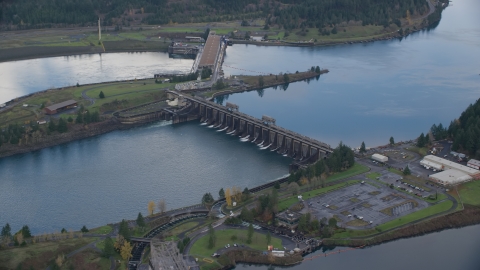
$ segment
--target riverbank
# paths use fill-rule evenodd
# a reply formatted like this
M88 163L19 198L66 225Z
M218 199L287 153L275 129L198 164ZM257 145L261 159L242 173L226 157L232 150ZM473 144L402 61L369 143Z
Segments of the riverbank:
M168 52L168 43L149 41L125 40L123 41L104 41L102 46L93 44L85 46L30 46L10 48L0 49L0 62L16 61L23 60L52 57L81 55L123 52Z
M0 147L0 158L6 157L14 155L27 153L75 141L108 133L112 131L126 129L138 126L139 125L132 125L126 126L119 123L112 118L101 122L85 125L78 125L72 126L68 133L59 133L53 134L40 138L34 143L30 144L28 143L19 145L9 144L6 143Z
M395 240L423 235L448 229L459 228L472 225L480 224L480 206L465 205L465 209L463 210L452 213L429 219L419 223L409 225L389 232L381 233L373 237L366 238L335 239L331 238L327 238L323 240L324 245L329 246L348 246L352 247L369 246L377 245Z

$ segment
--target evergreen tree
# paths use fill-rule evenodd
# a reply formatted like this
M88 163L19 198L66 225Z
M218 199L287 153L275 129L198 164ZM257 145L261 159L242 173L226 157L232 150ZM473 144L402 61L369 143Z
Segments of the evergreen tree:
M104 242L103 256L106 258L110 258L109 257L114 255L114 247L113 240L108 236L107 236Z
M26 225L24 225L21 230L22 233L24 238L30 238L32 237L29 227Z
M58 127L57 128L58 132L63 133L67 132L68 128L67 126L67 122L62 118L60 118L58 123Z
M223 188L222 187L219 191L219 199L221 199L225 198L225 192Z
M417 146L420 147L424 147L426 142L425 143L425 139L426 141L424 133L421 133L421 134L418 139L417 142Z
M81 228L81 232L84 233L90 232L89 231L85 225Z
M404 168L403 173L405 175L410 175L411 173L411 172L408 165Z
M251 244L252 243L252 239L254 232L253 226L250 222L247 233L247 244Z
M315 72L319 74L320 72L321 74L321 70L319 66L316 66L315 71Z
M51 133L52 132L56 131L57 128L55 124L53 119L50 119L48 127L48 129Z
M136 224L140 227L145 227L146 223L145 225L145 221L143 215L140 213L142 212L139 212L136 220Z
M203 197L202 198L202 204L209 204L213 202L214 200L212 195L210 194L212 193L205 193Z
M212 226L213 225L209 224L208 229L209 240L208 243L208 249L212 249L215 245L216 240L215 231Z
M121 220L119 227L119 235L123 236L125 239L129 240L130 238L130 229L129 229L127 221L124 219Z
M365 153L366 151L366 147L364 142L362 142L360 149L359 148L360 153Z
M76 119L76 123L79 124L83 123L83 116L82 111L78 111Z
M103 99L104 97L105 99L105 96L102 90L99 94L99 98Z
M389 140L390 144L390 145L394 145L395 144L393 136L392 138L391 136Z
M6 223L6 225L2 227L2 228L1 232L0 237L11 237L11 228L9 224L10 223Z

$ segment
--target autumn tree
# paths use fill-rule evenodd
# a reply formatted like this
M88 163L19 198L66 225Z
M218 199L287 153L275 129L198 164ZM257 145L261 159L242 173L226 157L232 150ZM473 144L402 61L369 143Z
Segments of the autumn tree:
M132 255L131 254L132 248L131 244L127 241L126 240L121 248L120 253L122 259L126 260L130 259Z
M160 212L161 213L163 214L166 210L166 203L164 199L161 199L158 203L157 207Z
M151 215L153 215L155 209L155 205L154 201L149 201L148 206L148 213Z
M232 199L231 197L230 190L228 187L225 191L225 195L226 201L228 206L232 206Z

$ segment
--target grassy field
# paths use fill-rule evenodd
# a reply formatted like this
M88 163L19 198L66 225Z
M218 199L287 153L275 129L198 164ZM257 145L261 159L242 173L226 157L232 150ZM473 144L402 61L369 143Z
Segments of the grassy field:
M130 107L164 98L164 88L173 89L175 84L171 83L165 84L158 84L151 78L146 80L142 80L126 82L117 82L92 85L86 85L78 87L69 87L58 90L53 90L37 94L28 98L8 111L0 113L0 127L15 123L26 123L39 120L45 117L44 111L41 108L42 105L47 106L67 100L74 99L81 105L92 111L100 111L121 109L119 107L109 108L102 108L102 105L116 100L120 101L127 100L126 106ZM96 100L92 106L88 100L83 99L82 92L85 92L87 96ZM107 96L103 99L98 98L101 90ZM23 104L28 104L28 107L23 107Z
M170 235L175 236L187 231L199 225L199 222L197 221L191 221L179 225L167 232Z
M467 204L479 206L480 204L480 181L476 180L478 181L474 181L463 184L459 186L458 191L460 195L461 199L464 204Z
M305 192L301 194L304 200L312 198L317 196L322 195L335 190L359 183L361 181L355 180L351 180L345 183L341 183L327 187L314 190ZM278 204L279 213L287 209L291 206L298 202L298 198L297 195L296 195L283 200L281 200Z
M342 172L336 173L335 174L328 177L327 178L327 182L333 182L342 179L357 175L363 173L367 172L369 169L369 168L363 165L356 163L355 162L354 166L347 170Z
M37 269L45 269L51 260L55 259L58 254L67 254L85 245L94 241L96 239L90 238L73 238L75 239L70 239L53 242L30 244L25 247L17 248L11 248L0 251L0 266L5 267L8 269L14 269L21 263L26 270L30 265Z
M374 180L378 179L376 178L381 176L381 174L377 172L372 172L374 173L370 173L365 176L373 180Z
M212 254L218 250L225 247L225 245L229 244L233 247L233 243L242 244L251 248L258 250L266 250L267 248L266 235L255 232L252 238L252 244L246 244L247 236L247 230L227 229L229 230L221 230L215 231L216 241L214 248L208 250L208 242L210 236L206 235L197 240L193 245L190 251L190 255L194 256L207 257L211 257ZM271 244L276 248L282 248L281 240L273 236L271 238ZM234 234L238 239L232 242L231 238Z
M89 232L89 233L96 234L107 234L111 232L113 231L111 230L113 230L111 226L107 225L100 227L91 229Z

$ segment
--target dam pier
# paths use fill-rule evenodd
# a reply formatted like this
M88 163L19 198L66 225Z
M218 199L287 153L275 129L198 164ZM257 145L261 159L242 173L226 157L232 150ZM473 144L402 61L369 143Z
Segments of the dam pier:
M239 111L239 106L232 103L228 103L224 106L199 97L186 95L176 91L167 91L168 100L154 102L119 111L114 113L114 117L122 124L129 124L146 123L161 120L172 121L173 124L196 120L201 122L201 124L225 133L231 136L239 136L242 142L251 142L256 144L260 149L275 152L281 155L291 157L294 161L290 167L291 171L313 163L322 158L326 158L333 150L330 145L297 133L293 131L277 126L274 118L265 115L260 119L250 116Z

